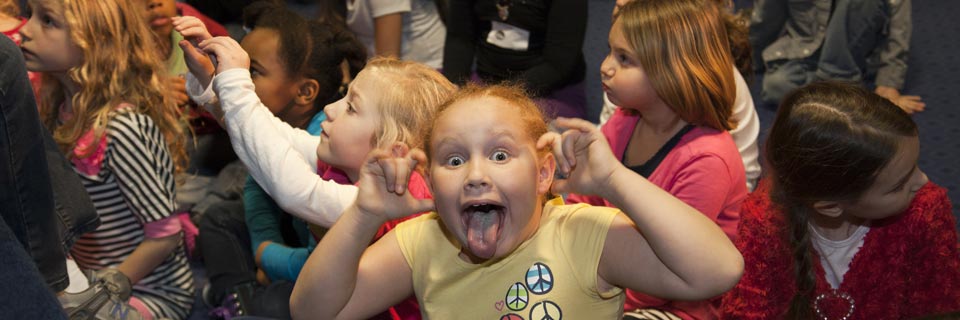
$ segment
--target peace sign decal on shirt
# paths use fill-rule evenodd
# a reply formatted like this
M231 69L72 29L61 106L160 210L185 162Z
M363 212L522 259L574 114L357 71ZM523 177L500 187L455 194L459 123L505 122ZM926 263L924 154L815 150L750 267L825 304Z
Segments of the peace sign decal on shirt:
M527 289L522 283L518 282L511 286L506 295L505 300L507 306L510 310L517 311L523 310L527 305L529 301L529 295Z
M548 300L546 301L539 302L532 307L530 311L530 315L529 320L562 320L562 311L558 305L551 301Z
M554 287L553 279L553 275L549 267L543 263L537 262L527 270L526 281L527 286L532 293L540 295L548 293Z

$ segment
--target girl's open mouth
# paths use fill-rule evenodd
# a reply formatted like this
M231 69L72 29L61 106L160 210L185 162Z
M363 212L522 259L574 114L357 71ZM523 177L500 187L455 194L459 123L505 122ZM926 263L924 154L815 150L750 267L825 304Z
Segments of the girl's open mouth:
M467 247L472 254L480 258L488 259L494 256L498 239L502 230L502 226L505 215L505 207L499 204L490 202L473 202L464 206L462 212L462 220L465 227L467 240Z

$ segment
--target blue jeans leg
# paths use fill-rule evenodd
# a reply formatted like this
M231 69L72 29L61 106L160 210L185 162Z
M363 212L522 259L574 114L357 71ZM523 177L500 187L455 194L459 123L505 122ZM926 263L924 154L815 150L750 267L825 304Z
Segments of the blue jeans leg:
M62 289L67 283L65 256L57 228L57 218L54 209L54 201L42 136L43 132L31 86L28 79L22 54L17 46L6 37L0 37L0 110L0 189L0 214L14 237L18 239L27 255L32 258L49 285L55 289Z
M855 82L860 82L864 80L867 68L867 58L871 55L886 31L886 27L890 19L889 7L886 0L836 0L834 12L826 29L826 34L820 52L816 73L817 78L822 79L841 80Z

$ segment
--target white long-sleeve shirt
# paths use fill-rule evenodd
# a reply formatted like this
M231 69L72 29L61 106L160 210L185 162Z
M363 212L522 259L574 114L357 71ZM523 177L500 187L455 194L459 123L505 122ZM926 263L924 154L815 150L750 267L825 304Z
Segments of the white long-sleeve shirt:
M225 71L215 76L210 87L203 88L197 79L187 74L187 91L191 98L200 104L208 107L216 104L218 99L223 112L223 122L229 135L232 147L240 160L247 166L250 174L277 203L283 210L311 223L326 227L332 226L344 209L355 201L359 189L352 185L342 185L332 181L323 180L317 173L317 162L316 149L321 137L311 135L303 130L292 127L275 116L264 106L254 91L254 86L248 70L236 68Z

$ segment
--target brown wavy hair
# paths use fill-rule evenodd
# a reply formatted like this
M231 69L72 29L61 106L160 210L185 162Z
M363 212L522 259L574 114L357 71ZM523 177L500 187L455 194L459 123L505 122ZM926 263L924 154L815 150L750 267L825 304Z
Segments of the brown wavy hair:
M808 85L786 96L780 106L766 142L765 157L771 180L770 198L786 215L788 226L783 235L793 247L794 267L798 293L793 297L786 319L813 319L811 303L815 287L814 266L819 262L813 257L808 225L811 216L815 214L813 203L820 201L856 200L873 184L879 172L898 152L901 138L918 136L917 127L908 114L888 100L854 84L835 82L821 82Z
M157 52L154 37L142 14L142 8L132 4L130 0L101 1L97 0L64 0L62 4L66 23L69 27L70 39L82 52L82 63L66 71L67 77L81 89L71 97L65 97L65 92L60 82L46 74L42 79L40 108L46 125L51 129L54 138L66 155L73 158L77 140L88 130L93 130L96 139L102 138L116 106L124 102L132 104L137 112L149 116L163 134L178 172L186 166L185 137L186 123L181 111L167 93L167 83L161 79L165 76L163 60ZM58 125L60 107L67 98L71 99L74 116ZM81 151L81 156L89 155L93 148Z
M732 69L733 64L726 29L720 18L719 8L703 0L634 0L622 7L615 21L620 23L621 29L647 75L655 91L681 118L689 123L726 131L736 127L736 121L732 119L732 108L735 98L735 84Z

